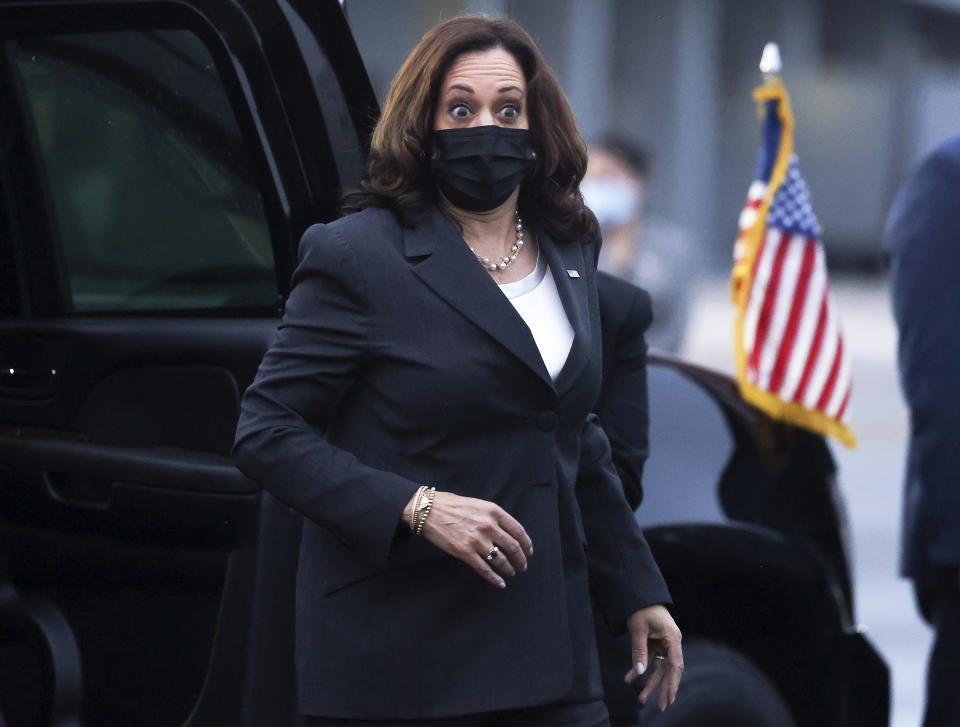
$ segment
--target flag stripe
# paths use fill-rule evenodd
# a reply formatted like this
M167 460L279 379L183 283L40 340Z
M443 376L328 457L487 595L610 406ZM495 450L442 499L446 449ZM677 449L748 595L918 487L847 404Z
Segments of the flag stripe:
M824 290L821 300L817 321L816 331L800 382L793 400L798 403L804 400L807 388L814 368L817 362L824 335L826 331L827 309L827 291Z
M826 326L823 343L812 374L804 400L804 404L807 408L815 409L830 376L837 353L838 341L836 331L835 314L828 291L827 296L827 313Z
M838 379L843 357L843 339L838 339L836 350L827 380L815 405L817 409L825 410L829 402L832 395Z
M846 421L845 417L847 412L852 392L852 382L847 388L846 393L843 399L843 402L836 415L836 418L842 421Z
M844 340L841 334L840 339L842 355L837 383L831 396L827 403L822 407L827 414L834 418L839 418L837 413L842 403L847 390L850 386L851 372L850 358L843 345Z
M771 378L783 340L797 291L803 259L805 240L802 236L794 235L789 238L787 253L784 260L780 277L780 283L774 302L772 319L760 363L759 386L764 389L771 389Z
M817 328L824 290L826 283L826 272L823 263L823 252L813 239L808 242L807 251L812 250L813 260L811 273L808 286L804 293L803 307L800 312L795 342L785 358L785 378L777 391L780 398L786 401L792 400L804 372L811 353L811 348Z
M748 355L754 350L754 346L757 323L763 299L763 292L769 279L774 256L776 251L776 242L779 238L777 231L767 230L763 236L760 248L754 262L754 268L751 278L752 282L747 309L745 316L744 337L744 348Z
M787 233L770 230L771 235L777 235L777 244L775 256L772 263L769 282L764 289L753 291L761 294L760 310L756 327L756 335L748 366L749 370L753 372L754 380L757 376L759 360L769 330L784 260L789 246Z
M768 387L770 390L779 391L782 386L791 357L800 325L802 314L806 306L808 290L816 256L816 248L812 240L804 240L802 244L802 258L799 270L798 278L790 308L789 316Z

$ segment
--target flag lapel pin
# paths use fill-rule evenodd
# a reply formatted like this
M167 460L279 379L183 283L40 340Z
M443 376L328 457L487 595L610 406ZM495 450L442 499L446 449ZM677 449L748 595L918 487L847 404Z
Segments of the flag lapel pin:
M575 279L580 277L580 275L578 271L574 269L567 269L566 271L569 277Z

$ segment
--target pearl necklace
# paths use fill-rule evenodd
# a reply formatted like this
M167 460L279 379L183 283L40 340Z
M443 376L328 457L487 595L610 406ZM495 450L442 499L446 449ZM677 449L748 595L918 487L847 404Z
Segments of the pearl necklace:
M512 247L509 255L502 258L502 261L491 260L490 258L483 257L472 247L469 248L488 271L504 271L513 263L524 246L522 221L517 210L515 210L515 219L516 241Z

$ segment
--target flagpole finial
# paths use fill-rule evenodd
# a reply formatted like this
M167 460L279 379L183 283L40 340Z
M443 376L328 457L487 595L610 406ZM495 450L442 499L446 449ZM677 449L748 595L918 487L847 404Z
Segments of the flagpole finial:
M761 72L768 75L779 75L782 70L782 64L778 44L774 42L768 42L765 46L762 55L759 66Z

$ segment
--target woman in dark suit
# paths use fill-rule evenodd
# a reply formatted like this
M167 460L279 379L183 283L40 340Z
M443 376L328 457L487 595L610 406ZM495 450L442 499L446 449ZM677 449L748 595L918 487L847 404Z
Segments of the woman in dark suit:
M243 402L234 451L240 469L305 516L297 585L296 648L300 710L312 725L402 724L487 725L606 725L592 624L591 591L610 630L633 636L634 654L628 681L652 666L643 699L663 680L658 703L663 709L676 693L682 667L679 631L664 606L670 596L622 493L606 437L591 413L600 390L601 330L596 287L597 225L578 192L587 154L562 91L528 35L513 22L464 16L439 25L426 35L395 78L373 138L364 187L349 200L356 213L306 231L284 317Z

